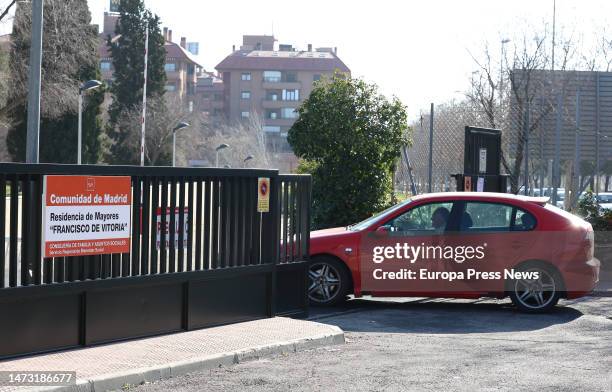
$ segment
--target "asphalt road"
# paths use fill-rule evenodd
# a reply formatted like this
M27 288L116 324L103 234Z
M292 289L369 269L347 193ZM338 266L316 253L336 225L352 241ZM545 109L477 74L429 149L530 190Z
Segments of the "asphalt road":
M370 300L352 300L340 309L312 309L311 319L340 326L346 333L347 344L290 354L192 374L134 388L137 392L160 391L413 391L612 391L612 298L587 298L575 301L566 301L552 313L541 315L528 315L516 312L507 301L432 300L426 299Z

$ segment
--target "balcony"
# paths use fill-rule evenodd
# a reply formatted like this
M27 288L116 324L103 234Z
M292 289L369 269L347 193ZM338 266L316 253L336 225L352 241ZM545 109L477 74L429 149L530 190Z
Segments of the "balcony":
M300 101L278 100L273 100L265 99L265 98L261 100L261 104L262 108L267 109L279 109L287 107L298 108L301 102Z
M268 118L264 118L263 121L266 126L271 126L290 127L297 120L295 119L288 119L277 117L279 118L274 119Z
M275 79L269 78L271 79L262 79L262 89L274 89L278 90L287 89L302 89L302 83L298 81L287 81L280 79Z

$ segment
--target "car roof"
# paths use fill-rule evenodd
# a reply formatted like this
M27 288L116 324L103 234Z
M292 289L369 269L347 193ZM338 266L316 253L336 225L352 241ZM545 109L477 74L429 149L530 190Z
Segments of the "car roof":
M473 200L495 202L525 202L543 205L547 203L550 199L549 197L541 197L518 195L504 193L484 192L440 192L438 193L432 193L417 195L411 198L415 201L428 200Z

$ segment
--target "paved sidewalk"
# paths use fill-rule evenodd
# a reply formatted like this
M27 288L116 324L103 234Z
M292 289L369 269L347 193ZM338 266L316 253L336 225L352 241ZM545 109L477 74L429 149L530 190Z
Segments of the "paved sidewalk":
M168 378L195 371L230 365L269 355L296 351L344 342L344 333L337 327L309 321L278 317L249 322L123 342L61 352L22 358L0 362L0 370L61 371L76 371L78 379L77 386L54 388L0 387L0 392L33 390L60 391L101 391L119 389L127 384L134 385Z

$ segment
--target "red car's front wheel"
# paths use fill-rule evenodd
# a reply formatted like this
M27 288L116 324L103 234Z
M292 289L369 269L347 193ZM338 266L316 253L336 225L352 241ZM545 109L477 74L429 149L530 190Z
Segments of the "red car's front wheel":
M314 259L309 269L309 282L308 293L310 301L314 305L328 306L337 304L345 300L350 288L350 277L344 265L339 261L333 258L324 256L321 256Z

